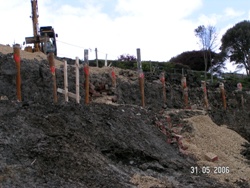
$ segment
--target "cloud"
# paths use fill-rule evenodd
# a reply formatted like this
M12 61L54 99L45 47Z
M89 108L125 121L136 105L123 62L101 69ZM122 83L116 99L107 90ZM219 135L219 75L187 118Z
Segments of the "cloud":
M204 26L211 25L215 26L223 17L224 16L216 14L206 15L202 14L198 19L198 20L201 26L202 25L206 25Z
M117 15L111 16L102 10L102 4L87 3L78 7L67 5L60 5L55 12L50 14L42 13L51 16L45 20L53 20L52 24L59 35L58 41L74 44L74 46L68 46L64 43L58 42L58 54L67 56L71 54L71 57L79 56L83 56L83 49L74 47L75 46L80 46L84 48L89 48L93 49L97 47L99 52L98 56L104 59L107 52L108 58L115 59L120 55L124 53L128 53L134 55L136 54L136 48L141 48L142 54L142 59L147 60L155 60L166 61L181 52L187 50L192 50L197 46L193 32L196 25L184 18L201 6L201 1L197 0L192 0L193 3L187 3L180 7L181 0L174 3L168 3L162 0L158 0L153 3L148 1L134 0L136 1L126 0L118 0L114 10ZM88 57L94 58L94 52ZM185 32L182 31L185 27Z
M16 42L22 43L25 39L20 37L25 34L25 27L29 28L31 30L30 34L32 34L32 25L30 18L29 18L31 11L30 7L31 7L29 3L24 2L23 4L21 0L15 2L11 1L1 2L0 12L1 22L1 31L0 42L3 44L10 44L10 45L14 44L14 40Z
M169 2L164 0L147 1L143 0L118 0L118 3L116 7L116 11L127 15L129 12L131 15L135 15L145 17L152 17L167 16L171 16L171 19L175 19L175 20L183 18L192 13L195 9L199 8L202 4L202 0L193 0L187 1L177 0Z
M196 22L192 21L187 18L194 11L200 8L202 4L202 0L194 0L186 1L178 0L169 2L164 0L147 1L137 0L117 0L112 14L108 14L108 12L103 10L105 0L100 1L103 3L95 3L96 1L87 1L87 3L82 2L77 6L73 4L60 4L55 1L47 0L45 1L39 1L39 26L45 26L50 25L54 27L59 36L58 39L58 54L61 56L68 56L73 58L77 56L83 59L83 50L89 48L93 49L97 47L99 52L98 57L104 59L107 52L108 58L113 59L124 53L128 53L132 55L136 55L136 48L141 48L142 55L142 60L153 60L166 61L184 51L193 50L197 48L196 39L194 35L194 30L197 26ZM0 16L3 17L7 15L11 21L5 21L4 25L9 25L15 21L18 23L18 29L14 29L12 24L9 29L14 33L5 32L6 40L0 40L5 42L14 40L12 38L16 37L20 43L28 36L32 36L32 23L29 17L31 13L31 2L20 4L21 0L13 2L8 0L5 5L9 8L14 6L13 11L1 11ZM89 57L94 59L94 51L91 51ZM64 43L73 44L68 45ZM75 47L79 46L83 48Z
M226 17L232 17L230 18L235 17L239 17L243 15L244 14L246 14L242 11L237 11L232 8L229 7L224 10L225 16Z
M98 58L105 59L106 54L108 54L108 59L115 59L122 54L127 54L136 55L136 49L140 47L142 60L166 61L173 57L185 51L199 50L197 39L194 34L194 29L201 25L214 25L218 32L218 41L227 30L238 22L246 19L250 19L250 10L247 16L245 12L236 10L236 8L225 8L217 7L220 11L213 10L203 14L193 17L199 11L204 12L205 7L202 0L191 0L187 1L179 0L172 1L160 0L151 1L135 0L75 0L69 1L63 0L59 1L49 0L40 0L38 5L39 13L39 26L53 26L58 36L58 55L74 58L77 56L83 60L84 49L92 49L89 53L89 58L94 60L95 56L94 48L98 47ZM26 37L33 35L31 16L31 6L30 1L17 0L13 1L8 1L0 0L1 5L0 10L1 22L2 28L0 38L0 43L12 45L14 42L22 44Z
M221 14L216 13L210 14L202 14L198 19L200 23L203 23L203 25L220 25L220 23L230 20L235 19L241 19L243 15L244 17L245 12L241 11L237 11L232 8L227 8L223 10Z
M196 46L196 42L189 40L194 38L193 30L195 25L190 21L186 21L184 18L189 15L193 11L200 6L200 1L193 0L192 6L184 4L182 6L178 6L180 1L168 3L168 2L159 0L152 2L139 0L131 1L119 0L115 10L121 15L110 23L111 27L112 38L110 40L114 46L123 46L119 48L125 50L116 53L118 55L122 53L130 53L135 54L137 48L141 48L142 55L142 59L149 60L168 60L177 53L181 53L184 50L193 50L192 46ZM189 34L189 38L185 36ZM185 33L182 29L185 28Z

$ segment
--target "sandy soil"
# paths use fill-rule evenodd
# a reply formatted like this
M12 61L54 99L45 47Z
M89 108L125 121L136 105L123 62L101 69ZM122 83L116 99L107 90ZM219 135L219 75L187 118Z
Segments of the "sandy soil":
M234 131L230 129L228 129L226 125L220 126L216 125L211 119L210 117L202 115L203 116L195 116L186 120L189 122L191 122L194 127L194 132L186 136L185 144L189 147L187 151L193 154L197 157L199 166L202 168L209 167L211 172L207 174L221 181L225 181L234 182L238 179L242 179L250 182L250 168L247 163L247 160L240 154L243 149L242 144L246 143L247 141ZM218 156L218 160L213 162L206 161L205 154L211 152ZM220 172L220 168L223 168L221 174ZM224 169L228 167L228 172Z
M43 60L47 60L47 55L41 52L36 52L32 53L21 50L20 53L21 59L27 59L31 60L36 59L39 61ZM0 52L4 54L8 54L13 53L13 49L12 47L0 44ZM56 59L55 60L55 64L57 68L58 68L63 65L63 62Z

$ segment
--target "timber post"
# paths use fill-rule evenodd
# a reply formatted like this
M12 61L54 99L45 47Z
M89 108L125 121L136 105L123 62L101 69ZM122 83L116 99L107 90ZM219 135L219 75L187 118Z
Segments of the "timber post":
M16 74L16 87L17 99L20 103L22 101L21 92L21 67L20 62L21 64L20 51L20 45L18 44L14 44L13 47L14 54L13 55L16 66L17 73Z
M165 78L165 72L162 72L160 76L160 81L162 82L163 90L163 101L165 105L166 103L166 91Z
M79 105L80 101L80 96L79 81L79 59L80 58L76 57L75 65L76 79L76 103L78 103Z
M49 52L47 56L49 63L50 68L52 76L53 84L53 95L54 103L55 105L58 101L57 94L57 90L56 75L56 70L55 65L54 54L53 52Z
M114 69L114 67L112 67L111 73L112 83L112 87L116 88L116 75Z
M204 100L204 104L206 108L207 110L209 106L208 101L207 90L206 86L206 82L205 81L201 81L201 87L203 91Z
M224 85L223 83L220 83L219 87L220 87L221 94L223 105L223 109L226 110L227 108L226 99Z
M139 84L141 96L141 101L142 107L145 107L145 102L144 87L144 74L142 68L141 59L141 55L139 47L137 50L137 64L138 68L139 80Z
M181 80L182 87L183 91L184 107L184 108L188 108L188 90L186 78L184 75Z
M67 65L67 61L64 61L64 83L65 97L65 101L68 102L69 101L68 90L68 80Z
M109 65L106 64L108 64L107 59L107 55L106 53L105 60L105 66L104 64L105 67Z
M96 61L96 67L99 67L98 60L98 55L97 48L95 48Z
M88 55L88 51L86 48L84 51L84 65L85 81L85 104L88 104L89 102L89 68ZM97 49L96 50L97 52Z
M241 101L242 109L244 109L244 97L242 91L242 84L240 83L237 84L237 89L241 94Z

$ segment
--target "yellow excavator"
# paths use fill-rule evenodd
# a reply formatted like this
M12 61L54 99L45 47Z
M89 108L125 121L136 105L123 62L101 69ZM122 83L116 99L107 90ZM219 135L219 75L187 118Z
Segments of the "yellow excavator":
M56 38L59 35L55 34L54 29L52 26L44 26L39 29L38 18L39 17L38 12L38 4L37 0L31 0L32 16L31 15L33 26L33 37L26 37L25 40L26 44L34 44L33 49L32 46L26 46L24 50L30 52L36 52L40 51L46 54L50 52L53 52L57 57L57 51Z

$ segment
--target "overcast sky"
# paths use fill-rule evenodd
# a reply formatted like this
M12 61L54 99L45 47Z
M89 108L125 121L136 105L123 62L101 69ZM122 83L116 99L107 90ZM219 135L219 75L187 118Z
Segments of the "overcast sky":
M214 25L219 35L218 43L226 30L241 21L250 19L250 0L244 0L170 0L83 0L38 0L39 20L39 26L53 26L58 36L57 40L58 48L58 56L75 58L77 56L83 60L84 49L90 49L90 59L95 59L95 54L94 49L98 48L98 58L105 59L106 54L108 54L108 59L115 59L122 54L127 54L136 55L136 49L141 48L141 60L167 61L172 57L177 55L185 51L200 50L197 39L194 34L194 29L201 25ZM31 4L30 0L0 0L1 33L0 38L0 44L24 43L26 37L33 35L31 16Z

